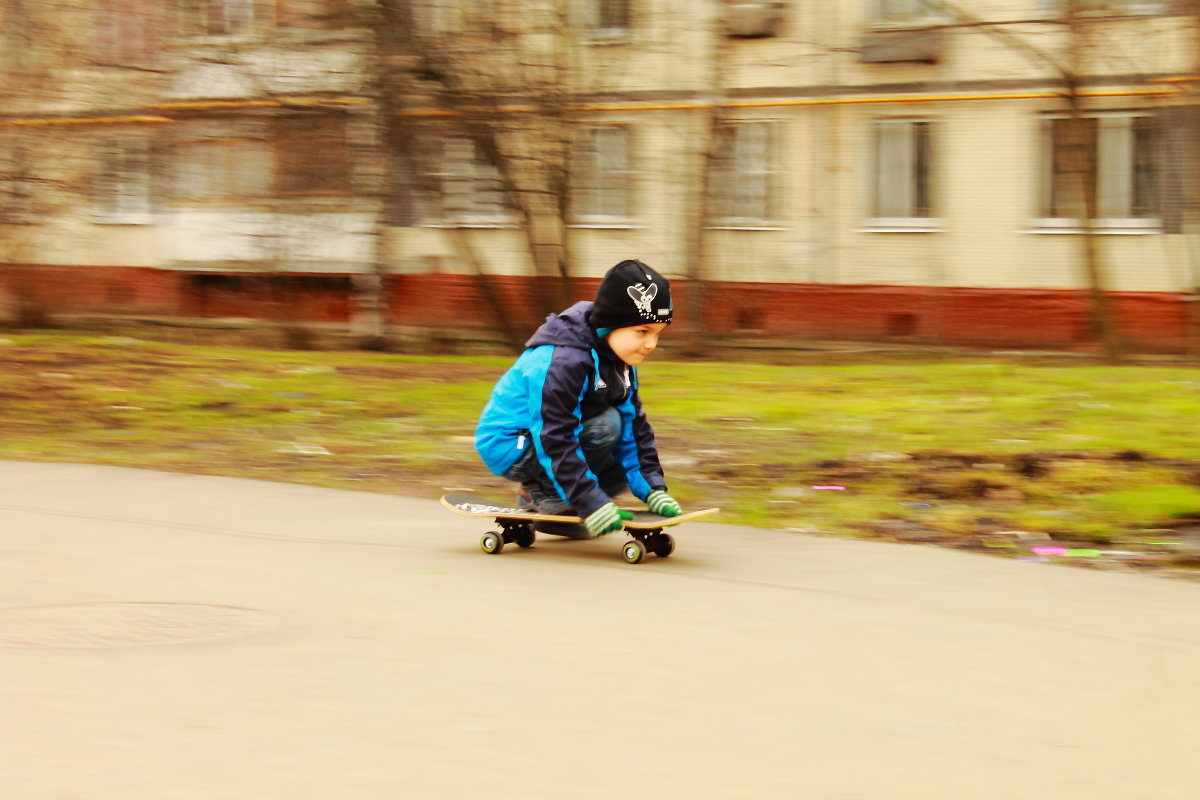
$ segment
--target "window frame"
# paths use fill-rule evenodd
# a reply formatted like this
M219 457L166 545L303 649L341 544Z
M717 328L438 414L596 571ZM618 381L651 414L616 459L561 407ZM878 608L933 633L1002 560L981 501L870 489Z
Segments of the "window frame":
M924 13L906 18L900 18L889 16L887 6L890 0L874 0L872 15L872 27L880 29L894 29L920 27L947 23L952 20L950 14L942 9L926 8ZM925 5L925 0L914 0L920 4Z
M92 27L96 38L92 49L93 59L97 65L108 67L127 67L131 66L150 67L157 65L162 52L165 23L165 12L155 0L99 0ZM140 46L131 52L125 45L130 39L126 34L129 30L136 30L140 39ZM135 18L140 24L131 23Z
M434 168L428 174L435 187L429 199L435 207L420 215L432 221L423 224L428 227L473 227L488 228L511 227L517 223L516 210L512 208L498 168L486 163L475 142L467 135L451 134L441 140ZM447 181L459 181L470 184L470 208L463 213L452 212L448 205ZM483 204L479 202L481 194L480 185L485 182L495 182L499 200L496 204ZM470 147L470 154L466 155L466 147Z
M711 172L707 187L709 212L705 227L712 229L756 229L771 230L780 229L782 183L786 173L782 165L782 121L777 119L732 119L721 122L717 127L713 147ZM721 214L713 207L717 197L737 197L740 181L749 178L762 181L762 215ZM747 169L739 156L739 137L735 136L731 144L734 152L726 154L726 144L719 139L732 131L760 129L766 134L762 161ZM733 211L743 210L734 206Z
M869 206L863 229L872 232L939 232L945 229L945 222L939 213L938 180L939 175L937 142L941 119L928 115L898 115L873 118L870 123L867 198ZM884 136L886 129L901 126L909 128L909 133L904 138L909 147L903 155L906 161L898 166L904 173L904 193L909 195L904 203L907 214L890 214L884 199ZM920 174L922 158L921 143L915 132L916 125L925 125L924 177ZM922 184L928 213L921 214L921 202Z
M1096 168L1097 217L1089 221L1089 227L1093 232L1114 233L1158 233L1163 230L1162 183L1163 176L1160 166L1152 163L1148 189L1153 214L1137 216L1104 216L1102 212L1110 209L1103 208L1106 175L1111 179L1119 173L1126 190L1121 203L1131 210L1135 200L1137 176L1136 130L1130 125L1105 125L1104 121L1143 119L1151 121L1150 136L1159 136L1158 116L1153 109L1127 109L1085 112L1082 117L1097 121L1094 141ZM1034 231L1046 233L1080 233L1084 228L1079 217L1051 216L1055 204L1055 152L1054 121L1069 119L1070 115L1064 112L1052 112L1039 115L1037 123L1039 166L1036 203L1037 214L1030 225ZM1128 149L1122 150L1121 163L1115 164L1106 156L1123 138ZM1151 141L1150 150L1156 149Z
M1126 0L1121 4L1127 7L1119 9L1111 9L1099 8L1093 9L1081 8L1080 16L1094 18L1117 18L1139 16L1166 16L1172 13L1173 3L1168 0ZM1038 11L1043 19L1053 19L1058 17L1063 10L1063 0L1040 0Z
M635 0L572 0L571 15L574 26L582 30L589 42L595 44L622 43L632 38L634 28ZM620 3L624 5L623 24L613 25L604 25L605 6L612 3Z
M280 199L329 198L346 198L355 196L353 156L349 120L345 115L301 113L274 117L271 141L273 152L273 195ZM314 185L306 186L295 177L306 173L318 175ZM334 153L338 158L314 163L310 159L316 154Z
M217 120L190 120L180 123L171 147L171 204L181 206L254 206L275 198L276 153L268 119L221 119ZM221 157L212 159L221 169L221 181L225 189L237 188L238 179L248 174L255 178L258 184L245 194L227 191L218 193L204 192L195 194L183 191L183 185L192 180L203 183L211 181L214 163L209 163L211 153L218 153ZM243 171L246 166L259 169L261 173L248 173ZM195 161L188 160L196 155L203 156Z
M274 4L265 0L182 0L176 8L175 25L181 38L235 40L251 36L274 25ZM236 5L242 6L249 10L249 18L235 29L213 32L207 20L209 7L218 6L224 10Z
M424 26L431 36L450 36L489 41L495 39L498 25L497 16L498 11L496 0L426 0L418 13L424 17ZM487 6L481 10L480 5Z
M161 149L155 137L137 134L104 136L96 144L96 158L97 170L92 200L93 222L100 224L141 225L156 224L161 214ZM137 210L122 208L119 202L111 206L107 203L114 198L129 197L129 193L121 191L126 173L123 168L130 161L141 161L141 190L142 207ZM118 160L115 171L110 169L114 153Z
M271 14L273 27L285 31L330 32L344 26L337 20L352 10L352 0L275 0ZM321 8L320 12L314 13L310 10L301 11L296 6L311 3Z
M634 153L634 127L627 123L591 122L582 124L576 128L571 153L569 208L570 223L579 226L626 227L635 219L633 202L636 173L633 163ZM622 152L615 166L607 166L604 162L613 152L602 152L603 146L598 143L602 136L620 132ZM614 192L620 196L621 213L606 213L606 193L609 189L606 178L616 178L620 184ZM582 163L582 159L591 157L592 186L579 186L579 179L589 167ZM587 192L587 200L582 199Z
M28 138L16 132L8 131L0 133L0 224L35 224L40 221L37 211L38 191L32 163L31 147Z

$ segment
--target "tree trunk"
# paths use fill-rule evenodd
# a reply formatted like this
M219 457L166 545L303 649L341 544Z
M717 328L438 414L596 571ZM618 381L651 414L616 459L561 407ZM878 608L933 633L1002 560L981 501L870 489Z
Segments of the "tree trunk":
M713 169L717 159L718 131L723 120L728 42L723 2L711 3L714 14L710 32L712 52L708 110L700 126L696 187L692 194L692 210L685 254L685 274L687 278L686 306L682 315L689 338L689 351L696 355L704 355L711 343L711 331L708 326L707 256L708 226L711 216Z
M1098 171L1098 129L1094 135L1088 120L1083 114L1079 80L1085 69L1085 21L1081 18L1079 0L1067 0L1065 20L1069 30L1069 73L1066 77L1069 118L1067 142L1067 169L1071 179L1072 206L1080 225L1080 254L1090 302L1092 328L1101 345L1104 358L1109 363L1119 363L1122 358L1120 337L1117 320L1107 288L1107 280L1099 239L1095 230L1095 220L1099 218L1097 189Z

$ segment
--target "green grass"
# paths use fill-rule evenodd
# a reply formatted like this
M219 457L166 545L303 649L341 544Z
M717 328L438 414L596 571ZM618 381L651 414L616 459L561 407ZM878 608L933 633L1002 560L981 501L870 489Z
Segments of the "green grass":
M1152 522L1165 522L1175 518L1200 516L1200 488L1168 484L1150 484L1097 495L1091 499L1094 504L1107 513L1127 518L1146 520Z
M1200 440L1188 433L1200 413L1200 377L1194 369L1165 366L1048 365L976 359L827 364L818 353L781 365L654 359L641 369L643 403L656 429L671 489L685 505L722 505L727 521L857 536L964 540L990 529L1031 529L1085 541L1122 541L1200 510ZM470 445L473 427L492 385L511 361L507 358L406 356L356 352L300 352L188 345L55 331L0 335L0 458L85 462L260 478L435 497L447 487L471 487L491 493L508 492L508 484L486 473ZM812 485L841 485L845 491L813 491Z

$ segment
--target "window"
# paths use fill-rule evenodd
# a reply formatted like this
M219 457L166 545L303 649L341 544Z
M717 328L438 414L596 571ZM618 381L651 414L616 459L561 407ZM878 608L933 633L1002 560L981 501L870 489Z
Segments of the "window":
M427 16L427 29L434 35L454 34L471 36L479 38L492 38L495 33L495 25L496 13L494 0L426 0L424 11Z
M336 29L349 23L352 9L350 0L276 0L276 22L280 27L311 29Z
M325 115L300 115L276 120L277 157L276 162L277 177L276 184L280 196L343 196L350 193L350 149L345 118Z
M874 122L874 157L871 224L877 226L924 227L934 215L932 191L933 183L933 124L930 120L912 119L884 119Z
M579 24L593 36L600 38L620 38L628 35L631 25L630 0L575 0L575 11Z
M265 20L259 19L264 13L257 8L257 0L181 0L179 7L179 23L181 34L189 36L211 36L232 35L252 33L256 25Z
M1044 227L1078 227L1076 212L1081 206L1080 189L1094 179L1097 218L1095 222L1102 227L1115 228L1158 227L1159 212L1158 128L1151 113L1121 112L1090 115L1077 121L1078 127L1073 130L1070 118L1050 117L1043 120L1043 182L1040 225Z
M157 0L101 0L97 9L94 46L96 62L106 65L132 65L151 64L155 62L159 51L161 23L161 12Z
M37 37L36 26L31 19L28 11L22 3L8 2L0 4L0 69L8 71L17 71L29 69L30 55L34 52L33 43Z
M9 223L25 223L34 221L34 191L35 183L31 174L30 159L27 143L23 138L10 134L0 138L0 222Z
M265 127L257 123L243 122L239 123L186 123L173 155L174 195L176 200L209 202L243 202L270 196L274 158Z
M629 162L629 129L621 125L594 125L581 128L575 140L571 177L572 187L571 198L573 217L578 221L624 220L630 216L630 193L632 178Z
M775 216L774 199L779 173L776 162L776 132L774 122L737 122L720 125L716 132L710 180L710 209L712 222L736 225L764 224Z
M932 0L877 0L876 15L876 21L883 25L917 25L944 21L948 18L945 9Z
M156 153L153 141L146 137L129 137L105 140L100 143L95 196L95 211L101 221L135 224L149 223L155 210L156 192Z
M512 221L499 171L470 139L463 137L452 137L444 140L442 160L435 175L440 192L439 221L460 223L503 224Z
M1078 13L1090 16L1117 16L1167 13L1169 4L1164 0L1075 0ZM1042 10L1048 13L1060 14L1068 9L1068 0L1041 0Z

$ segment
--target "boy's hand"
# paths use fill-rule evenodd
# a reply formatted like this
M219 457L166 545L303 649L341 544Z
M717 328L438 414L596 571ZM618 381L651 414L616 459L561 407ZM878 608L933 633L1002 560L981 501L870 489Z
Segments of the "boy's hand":
M635 517L632 512L622 510L614 502L608 502L588 516L584 521L590 536L594 538L612 532L621 530L624 520L631 520Z
M661 489L655 489L650 492L646 500L649 511L662 516L671 517L682 514L682 509L679 503L675 500L665 491Z

